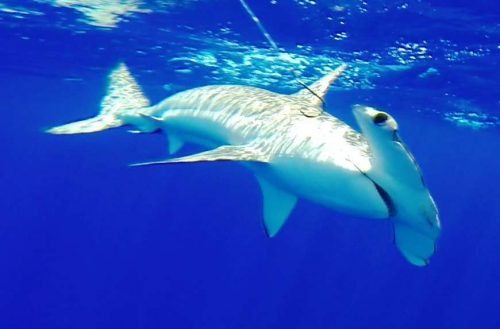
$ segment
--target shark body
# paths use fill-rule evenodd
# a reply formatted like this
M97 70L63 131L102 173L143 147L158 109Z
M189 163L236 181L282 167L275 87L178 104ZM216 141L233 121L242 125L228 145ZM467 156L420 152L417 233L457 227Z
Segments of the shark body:
M103 100L101 112L97 117L53 128L47 131L54 134L88 133L125 125L133 126L134 132L146 133L160 130L166 132L169 138L169 152L174 155L185 142L200 144L210 150L197 154L159 161L137 164L146 165L208 161L238 161L250 168L258 179L263 195L264 225L269 236L276 236L300 197L348 214L370 218L391 219L395 227L395 242L405 257L414 265L426 265L434 250L440 227L437 209L421 177L420 172L412 156L399 139L395 148L377 145L323 109L323 98L332 82L343 72L346 66L341 66L310 86L292 95L284 95L258 88L243 86L205 86L178 93L151 107L125 65L121 64L111 73L108 94ZM357 107L361 118L373 114L374 109ZM387 155L385 161L377 161L377 155L381 158ZM412 206L412 199L417 200L418 206Z

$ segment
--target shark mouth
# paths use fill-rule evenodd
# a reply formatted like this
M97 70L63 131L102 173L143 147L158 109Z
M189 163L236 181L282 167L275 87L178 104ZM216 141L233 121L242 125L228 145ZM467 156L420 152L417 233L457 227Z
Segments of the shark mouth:
M397 214L397 210L394 202L386 190L385 190L379 185L370 178L368 177L372 182L377 191L384 202L388 210L388 217L393 217Z
M353 164L362 175L372 182L375 188L386 206L388 211L388 217L393 217L397 215L397 210L394 202L388 192L373 180L367 173L363 171L359 168L353 163Z

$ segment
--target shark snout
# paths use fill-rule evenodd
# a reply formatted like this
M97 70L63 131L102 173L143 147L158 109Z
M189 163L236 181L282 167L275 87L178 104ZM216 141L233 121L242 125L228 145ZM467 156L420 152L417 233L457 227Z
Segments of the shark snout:
M372 120L371 119L378 111L371 107L363 105L357 104L352 107L353 114L358 124L362 130L365 130L370 125Z
M352 106L352 110L355 117L366 115L367 115L374 112L378 112L377 110L371 107L364 105L360 104L356 104Z
M352 106L352 110L355 117L358 121L358 118L364 114L365 110L365 106L358 104L356 104Z

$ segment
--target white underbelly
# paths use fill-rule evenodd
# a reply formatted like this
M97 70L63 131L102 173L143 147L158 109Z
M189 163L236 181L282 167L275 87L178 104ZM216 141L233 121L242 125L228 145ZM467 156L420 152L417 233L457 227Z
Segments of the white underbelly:
M268 180L288 191L302 198L313 201L343 213L370 218L388 218L388 208L376 188L373 182L360 173L333 166L328 163L320 163L298 158L276 158L268 167L258 166L259 174L263 174Z
M254 170L256 174L264 176L268 181L297 196L323 205L341 212L369 218L388 218L388 208L373 183L352 166L344 166L328 161L320 161L311 156L301 158L299 152L294 151L295 155L288 157L278 157L273 159L270 164L249 165L250 169ZM264 130L262 125L253 125L257 121L244 117L236 117L231 120L221 120L212 114L205 112L185 110L181 111L167 111L163 117L163 129L169 134L175 134L177 138L209 148L214 148L221 145L243 145L256 140L270 141L262 136ZM284 142L280 139L286 136L286 131L278 132L274 128L274 133L281 137L276 139L268 145L275 146ZM279 129L279 124L274 126Z

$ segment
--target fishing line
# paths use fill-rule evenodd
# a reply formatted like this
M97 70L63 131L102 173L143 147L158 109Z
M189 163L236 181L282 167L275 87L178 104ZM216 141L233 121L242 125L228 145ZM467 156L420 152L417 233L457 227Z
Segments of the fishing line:
M288 61L293 62L293 59L290 54L286 51L279 48L274 40L263 25L260 20L255 14L246 2L245 0L239 0L241 4L247 13L250 17L256 24L259 29L265 38L271 46L272 49L279 53L283 53ZM323 105L325 105L324 99L308 87L300 78L298 73L294 70L291 71L294 77L298 84L299 84L320 100Z

